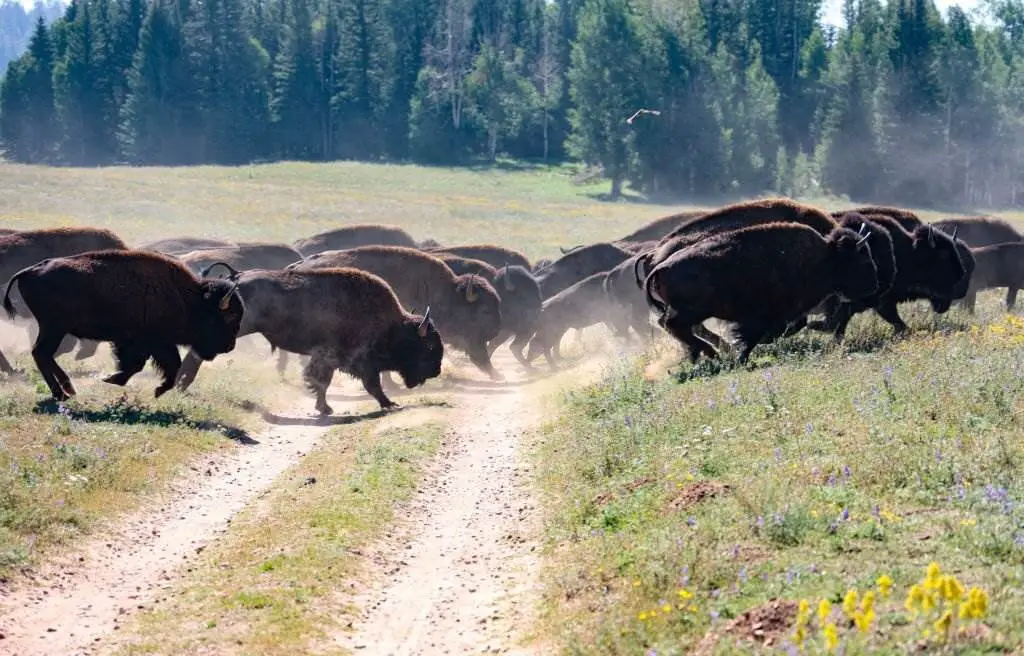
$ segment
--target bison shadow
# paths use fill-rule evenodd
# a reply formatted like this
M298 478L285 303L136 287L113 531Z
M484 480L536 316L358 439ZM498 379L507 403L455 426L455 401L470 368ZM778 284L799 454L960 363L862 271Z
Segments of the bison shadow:
M304 416L300 417L279 415L264 408L260 408L260 415L262 420L271 425L280 426L335 426L350 425L365 421L381 418L397 412L426 407L452 407L448 402L425 399L418 403L405 405L390 409L380 409L358 414Z
M70 419L92 423L111 423L127 425L144 425L166 427L180 426L203 431L219 432L229 439L245 445L255 445L260 444L246 430L233 426L229 426L216 421L191 419L184 412L173 410L156 410L128 401L124 396L115 401L108 403L97 409L81 408L73 408L50 399L43 400L36 403L34 412L38 414L61 415Z

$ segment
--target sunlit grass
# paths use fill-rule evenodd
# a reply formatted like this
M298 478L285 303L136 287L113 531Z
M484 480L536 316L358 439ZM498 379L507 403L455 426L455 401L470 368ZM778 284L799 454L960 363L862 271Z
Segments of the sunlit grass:
M1019 645L1024 638L1019 619L1024 610L1024 492L1018 470L1024 461L1024 377L1024 320L1001 313L994 293L987 296L983 315L973 319L955 312L937 320L916 308L907 313L919 331L906 340L892 341L887 327L871 317L859 318L850 334L872 348L831 349L820 338L800 335L755 352L754 365L692 375L688 364L675 365L677 376L644 377L645 361L623 364L601 384L567 394L560 419L552 421L537 460L547 517L545 626L567 653L691 653L703 640L702 654L750 650L755 620L738 618L774 599L789 600L780 632L765 631L776 647L793 642L798 599L841 601L848 589L870 590L881 575L891 577L898 601L882 604L869 631L861 632L840 621L837 639L848 653L905 653L932 625L907 619L903 598L933 559L969 587L978 585L991 595L988 612L969 640L988 647ZM818 632L809 652L822 652L826 643ZM693 596L679 599L680 588Z

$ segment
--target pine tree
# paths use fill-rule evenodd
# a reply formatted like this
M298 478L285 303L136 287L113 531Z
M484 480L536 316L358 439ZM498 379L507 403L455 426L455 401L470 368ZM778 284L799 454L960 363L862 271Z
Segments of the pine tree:
M339 0L339 32L338 47L335 58L336 88L331 103L338 130L338 153L347 158L365 158L381 152L382 145L377 137L379 120L382 113L386 91L385 73L389 59L385 51L386 41L380 3L376 0Z
M22 60L21 70L14 74L21 77L15 83L21 86L24 116L23 131L20 136L22 149L20 161L36 163L51 160L57 141L57 130L52 79L54 63L50 32L43 18L39 17L29 45L29 50Z
M419 76L424 64L423 56L425 45L434 28L438 7L438 0L392 0L385 5L387 30L384 36L389 42L390 61L385 75L388 92L385 98L385 114L382 120L382 133L385 143L384 150L392 157L405 158L410 154L411 110Z
M602 164L606 177L611 179L611 199L620 198L623 183L627 177L630 133L626 121L640 106L640 44L633 16L626 0L590 0L581 9L578 25L578 37L573 46L569 73L570 91L575 107L570 113L572 128L570 139L570 151L585 162Z
M288 0L288 20L282 27L279 52L274 65L274 81L271 110L276 147L282 157L298 159L318 159L322 157L322 143L319 134L309 127L321 125L319 93L319 81L310 9L307 0Z
M26 91L26 56L10 62L3 77L0 81L0 147L6 160L25 162L31 161L29 141L29 128L28 99Z

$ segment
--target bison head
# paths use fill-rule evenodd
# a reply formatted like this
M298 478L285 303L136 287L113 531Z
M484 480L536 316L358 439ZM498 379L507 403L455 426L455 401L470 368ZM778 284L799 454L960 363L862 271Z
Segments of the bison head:
M856 231L860 236L868 235L867 243L870 248L872 258L875 263L878 281L878 289L875 296L881 296L889 292L895 282L897 268L892 238L888 231L883 227L873 222L867 217L855 212L849 212L843 216L840 225L845 228Z
M466 352L473 364L493 378L500 378L492 367L486 344L496 336L501 328L501 305L500 298L494 287L483 278L474 274L465 274L456 277L453 297L449 305L449 312L445 318L445 324L442 328L445 338L455 347Z
M875 295L879 288L878 273L868 241L870 236L867 225L862 225L862 229L858 234L846 228L838 228L829 235L828 240L833 250L838 292L848 300L855 301Z
M968 265L973 271L973 258L965 247L966 257L970 258L966 264L953 237L929 225L921 225L912 232L915 276L914 291L932 300L933 307L940 313L948 309L950 303L958 293L965 295L969 278Z
M441 363L444 352L441 337L430 317L429 305L422 316L408 315L405 321L394 326L389 333L387 351L390 355L391 362L387 363L398 372L407 388L414 388L439 375L441 371Z
M237 283L228 280L204 279L200 281L201 293L200 303L194 309L192 342L190 345L203 360L211 360L217 355L234 350L236 339L244 312L244 306L241 298L237 292Z

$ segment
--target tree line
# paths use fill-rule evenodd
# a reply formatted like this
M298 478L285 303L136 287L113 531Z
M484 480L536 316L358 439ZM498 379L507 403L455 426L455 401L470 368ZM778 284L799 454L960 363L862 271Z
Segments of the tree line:
M64 6L57 0L46 0L46 2L38 2L30 9L26 9L19 3L12 0L0 0L0 78L10 62L23 54L37 20L41 17L49 24L64 12Z
M402 161L455 165L507 157L550 162L573 160L601 168L617 197L626 185L643 192L697 200L774 192L796 195L822 193L921 206L1021 206L1024 194L1024 0L987 0L987 21L975 21L955 6L943 17L931 0L844 0L844 27L822 26L820 0L76 0L51 24L39 18L26 53L10 63L0 86L0 142L7 160L85 166L126 161L141 165L234 164L266 159Z

